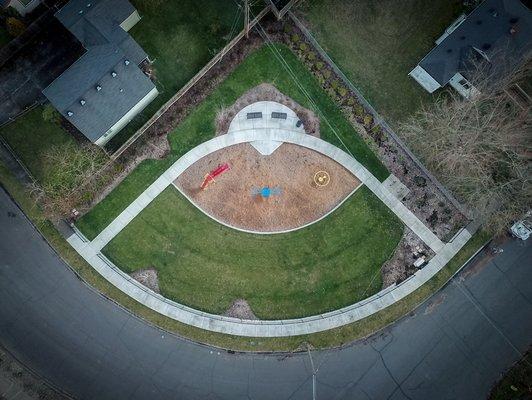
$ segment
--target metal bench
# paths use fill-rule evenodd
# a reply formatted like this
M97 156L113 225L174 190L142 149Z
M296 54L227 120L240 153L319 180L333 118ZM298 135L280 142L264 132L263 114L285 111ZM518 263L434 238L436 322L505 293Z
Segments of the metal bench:
M261 119L262 117L262 112L249 112L251 113L247 113L247 119Z
M287 113L277 112L272 112L271 114L271 118L274 119L281 119L286 120L287 118Z

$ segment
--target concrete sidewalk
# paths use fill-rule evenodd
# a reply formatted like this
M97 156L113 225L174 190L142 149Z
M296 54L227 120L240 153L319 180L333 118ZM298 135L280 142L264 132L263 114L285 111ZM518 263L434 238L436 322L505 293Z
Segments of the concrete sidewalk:
M279 337L294 336L319 332L335 328L355 322L382 310L407 296L424 284L443 268L447 263L467 242L471 238L471 234L464 228L452 241L448 243L429 261L428 265L398 285L393 285L364 300L347 307L327 313L298 319L280 320L245 320L206 313L172 301L150 290L123 272L102 254L86 239L78 232L67 239L70 245L99 273L112 284L140 303L165 316L195 327L211 331L239 336L258 337Z
M257 141L265 142L269 141L296 144L313 150L323 154L339 163L352 173L398 216L405 225L410 229L429 247L436 253L442 249L445 244L406 207L376 178L361 164L347 153L325 141L309 135L283 129L265 127L240 130L236 132L216 137L192 149L178 160L153 183L116 218L93 240L92 245L96 250L100 250L108 243L156 197L167 187L185 170L200 159L211 153L232 145Z
M464 228L446 245L388 190L386 186L377 179L360 163L342 150L318 138L289 129L269 126L266 120L261 128L252 122L244 121L231 133L216 137L192 149L177 161L156 180L92 241L87 240L79 231L69 237L68 241L85 260L112 284L140 303L168 317L192 326L212 331L240 336L259 337L275 337L292 336L320 332L352 323L382 310L408 295L420 287L435 275L465 245L472 235ZM101 253L102 249L185 170L204 156L229 146L241 143L250 143L254 141L288 143L296 144L321 153L338 162L351 172L391 209L417 236L433 250L436 254L424 268L398 285L393 285L362 301L342 309L327 313L298 319L266 321L256 320L244 320L205 313L169 300L147 288L119 269Z

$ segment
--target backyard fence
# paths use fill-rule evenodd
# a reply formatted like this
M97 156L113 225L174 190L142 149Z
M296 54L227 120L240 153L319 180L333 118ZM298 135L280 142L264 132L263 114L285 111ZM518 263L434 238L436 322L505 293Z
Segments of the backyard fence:
M111 159L115 160L125 151L151 127L166 111L184 95L204 76L209 72L211 68L219 62L240 40L246 36L246 29L244 29L234 38L218 53L193 77L170 99L132 136L118 149L111 155ZM251 29L269 12L271 7L267 6L250 22L249 27Z

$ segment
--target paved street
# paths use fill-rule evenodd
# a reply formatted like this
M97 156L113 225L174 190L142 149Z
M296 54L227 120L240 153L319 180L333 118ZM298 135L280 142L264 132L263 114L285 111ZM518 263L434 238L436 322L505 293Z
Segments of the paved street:
M189 342L150 326L101 296L78 279L38 234L4 192L0 189L0 344L30 368L77 398L94 399L312 399L312 371L308 354L282 355L232 354ZM317 370L317 399L483 399L500 373L518 359L532 341L532 250L529 243L510 241L504 245L505 251L493 260L477 260L439 294L412 314L375 336L342 349L312 353Z

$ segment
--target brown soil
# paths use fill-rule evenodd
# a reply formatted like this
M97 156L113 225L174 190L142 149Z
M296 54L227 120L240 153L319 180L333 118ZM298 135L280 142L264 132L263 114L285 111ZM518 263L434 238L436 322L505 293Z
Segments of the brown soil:
M273 101L285 105L295 112L298 117L303 123L306 133L319 138L320 134L319 128L320 124L319 118L311 111L303 107L292 99L281 92L274 86L268 83L263 83L249 90L237 100L234 104L227 108L223 108L218 111L216 119L216 126L217 136L226 133L231 122L238 112L248 105L261 101Z
M224 315L230 317L251 320L256 320L258 319L253 312L246 300L242 299L236 299L229 308Z
M285 143L269 156L263 156L249 144L238 144L215 152L203 158L187 169L174 183L180 189L205 212L223 222L238 228L264 232L273 232L296 228L314 221L330 211L348 196L360 183L357 178L335 161L315 151L295 145ZM232 168L216 178L216 182L209 185L205 190L201 190L200 186L205 175L219 165L227 162ZM264 200L260 195L252 196L252 189L264 186L280 187L283 192L279 195L273 195ZM313 183L314 174L322 169L329 173L331 180L327 186L319 188Z
M438 306L442 304L447 297L448 296L444 293L443 293L437 297L429 303L424 312L424 316L432 313Z
M130 276L148 288L152 290L157 293L160 293L157 271L153 268L148 268L146 269L138 270L130 274Z

